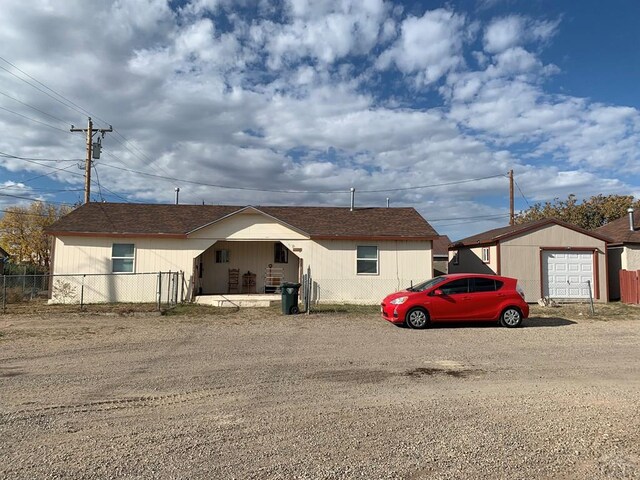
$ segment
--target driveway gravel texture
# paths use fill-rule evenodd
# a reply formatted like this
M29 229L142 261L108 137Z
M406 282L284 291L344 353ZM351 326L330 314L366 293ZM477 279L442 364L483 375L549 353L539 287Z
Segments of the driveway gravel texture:
M169 317L151 314L124 316L102 314L0 315L0 479L68 478L257 479L489 479L640 479L640 317L604 321L592 318L532 317L516 329L501 328L492 323L440 325L421 331L391 325L375 314L320 314L285 316L271 310L245 309L224 315Z

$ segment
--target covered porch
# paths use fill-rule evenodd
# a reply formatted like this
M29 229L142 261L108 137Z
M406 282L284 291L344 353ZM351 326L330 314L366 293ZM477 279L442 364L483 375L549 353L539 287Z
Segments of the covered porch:
M279 285L283 282L300 282L302 261L279 241L269 240L261 241L221 240L216 242L195 259L195 294L197 303L215 304L228 301L221 297L238 296L264 297L264 302L280 301ZM237 297L236 301L245 302L249 299ZM205 298L218 295L222 298Z

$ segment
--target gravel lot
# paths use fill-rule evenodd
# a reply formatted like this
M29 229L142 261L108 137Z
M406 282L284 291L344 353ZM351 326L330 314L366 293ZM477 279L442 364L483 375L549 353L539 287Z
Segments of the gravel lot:
M94 315L0 316L0 478L211 478L228 479L359 478L454 479L467 478L640 479L640 317L608 321L564 318L560 308L556 317L528 319L520 329L503 329L492 324L443 326L420 331L396 327L373 315L324 314L287 316L255 309L224 315L186 317Z

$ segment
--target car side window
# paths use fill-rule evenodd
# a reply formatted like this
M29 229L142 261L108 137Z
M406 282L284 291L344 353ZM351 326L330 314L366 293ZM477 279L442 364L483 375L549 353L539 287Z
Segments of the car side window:
M449 295L454 294L465 293L469 293L469 284L468 279L460 279L449 282L441 287L440 288L444 294Z
M503 282L490 278L485 278L477 277L472 279L471 280L471 292L490 292L499 290L502 286Z

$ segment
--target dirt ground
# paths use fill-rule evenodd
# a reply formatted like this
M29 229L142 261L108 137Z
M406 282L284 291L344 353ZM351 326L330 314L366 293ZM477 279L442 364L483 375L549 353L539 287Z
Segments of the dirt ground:
M504 329L490 323L443 325L420 331L392 326L375 313L328 311L307 315L283 316L274 309L248 309L216 315L162 316L155 313L59 313L36 315L0 315L0 478L163 478L314 479L361 478L452 479L467 478L640 479L640 311L628 308L611 309L611 315L591 317L584 308L536 309L521 329Z

